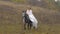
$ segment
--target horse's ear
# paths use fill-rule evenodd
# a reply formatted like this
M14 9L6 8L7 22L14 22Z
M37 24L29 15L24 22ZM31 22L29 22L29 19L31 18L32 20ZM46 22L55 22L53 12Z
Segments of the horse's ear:
M21 12L26 12L28 10L25 10Z
M22 12L24 12L23 10Z

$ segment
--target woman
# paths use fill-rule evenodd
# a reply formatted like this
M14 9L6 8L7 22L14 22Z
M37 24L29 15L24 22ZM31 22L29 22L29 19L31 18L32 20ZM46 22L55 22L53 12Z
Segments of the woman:
M27 9L26 13L27 13L30 19L33 23L32 23L34 28L37 28L37 24L38 22L34 15L33 16L32 9L30 8L28 9Z

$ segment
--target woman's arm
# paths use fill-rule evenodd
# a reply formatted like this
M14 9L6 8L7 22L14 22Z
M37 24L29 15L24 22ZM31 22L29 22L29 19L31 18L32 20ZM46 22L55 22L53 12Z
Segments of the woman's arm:
M29 10L27 10L26 12L27 16L29 14Z

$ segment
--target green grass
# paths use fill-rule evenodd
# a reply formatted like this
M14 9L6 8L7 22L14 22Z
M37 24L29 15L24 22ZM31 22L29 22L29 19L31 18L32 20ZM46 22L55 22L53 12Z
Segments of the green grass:
M37 30L31 29L31 30L29 30L27 29L27 30L25 30L23 29L23 22L22 22L22 10L26 9L27 5L24 5L24 6L18 6L16 4L13 4L13 7L12 4L8 4L6 5L4 4L4 5L0 5L0 15L1 17L0 17L0 34L60 34L60 24L57 23L58 22L60 23L60 21L59 21L60 19L59 19L59 14L57 14L57 17L56 16L53 16L56 15L56 12L52 10L50 11L50 10L46 10L46 9L40 8L40 7L38 8L38 7L34 7L34 6L32 6L33 12L35 16L36 16L39 22L39 24L38 24L38 29ZM49 24L46 24L46 22L49 23ZM54 24L55 21L57 24ZM53 24L50 24L52 22ZM53 14L55 14L53 15ZM55 20L55 19L57 19ZM53 11L53 12L52 12ZM58 12L57 12L58 13Z
M51 34L60 34L60 25L54 25L50 26L52 25L41 24L38 29L39 30L33 30L35 29L29 30L25 30L21 29L23 28L21 24L15 24L17 25L13 24L15 25L9 24L11 25L4 25L6 24L0 26L0 34L48 34L46 33Z
M0 28L0 34L16 34L20 32L20 28L19 27L21 26L17 25L2 25Z
M26 3L27 0L11 0L11 1L19 3Z

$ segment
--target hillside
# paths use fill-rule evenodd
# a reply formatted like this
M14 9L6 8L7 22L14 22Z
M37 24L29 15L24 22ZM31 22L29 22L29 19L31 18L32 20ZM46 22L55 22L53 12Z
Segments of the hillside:
M33 30L24 30L23 28L22 15L22 11L26 9L28 5L29 7L30 5L21 4L17 4L12 2L6 1L0 1L0 34L60 34L60 12L55 10L47 9L40 7L35 6L31 6L33 11L33 13L37 19L39 23L38 25L38 29L37 30L31 29Z
M35 0L2 0L4 1L8 1L13 2L19 4L26 4L30 5L37 6L49 9L58 10L59 8L59 4L58 6L59 2L56 3L54 0L39 0L41 1Z

